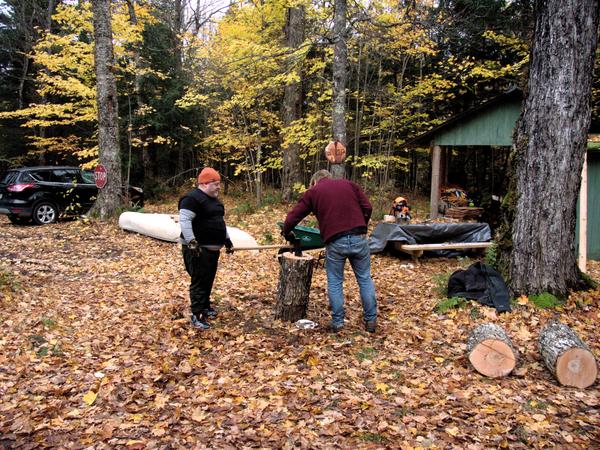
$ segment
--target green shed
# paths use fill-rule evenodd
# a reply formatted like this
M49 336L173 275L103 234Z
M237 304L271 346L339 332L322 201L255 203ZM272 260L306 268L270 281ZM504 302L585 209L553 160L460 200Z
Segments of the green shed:
M412 147L429 147L431 154L431 173L430 218L437 217L438 213L440 184L448 180L442 157L449 147L474 146L507 147L507 152L512 145L513 130L521 112L523 94L520 89L514 88L506 92L451 118L437 127L406 142L403 146ZM587 258L600 260L600 135L590 134L588 146L586 170L587 170L587 244ZM594 125L590 131L596 131Z

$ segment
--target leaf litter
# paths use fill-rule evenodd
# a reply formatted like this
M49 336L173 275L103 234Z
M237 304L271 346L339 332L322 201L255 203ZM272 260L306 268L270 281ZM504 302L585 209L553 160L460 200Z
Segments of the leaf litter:
M600 446L600 417L598 383L584 391L560 386L545 368L537 350L537 335L545 322L556 317L572 327L598 356L600 349L597 330L599 289L573 294L563 306L543 311L520 298L511 313L497 316L494 310L469 301L466 307L439 314L434 310L439 299L434 278L467 266L470 260L431 258L416 264L396 255L375 255L371 262L379 303L378 332L373 335L364 332L358 290L349 268L346 274L346 328L337 336L322 331L329 319L324 268L314 271L307 319L321 325L314 330L272 320L278 277L276 250L253 255L247 252L222 255L212 298L220 314L210 331L198 332L189 326L188 278L183 266L179 246L120 230L114 223L67 221L43 227L13 226L3 215L0 219L0 268L12 283L0 285L0 443L6 448L116 448L139 449L178 448L403 448L591 448ZM522 356L518 367L508 378L488 379L471 368L465 355L467 334L473 327L489 320L505 328ZM279 239L277 223L285 217L285 206L270 206L251 215L228 215L228 224L248 231L261 243ZM156 205L153 212L174 212L175 204ZM600 264L590 261L590 275L600 279Z

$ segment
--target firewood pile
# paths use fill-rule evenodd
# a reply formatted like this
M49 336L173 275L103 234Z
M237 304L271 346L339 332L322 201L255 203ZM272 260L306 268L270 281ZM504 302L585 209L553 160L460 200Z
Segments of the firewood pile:
M445 211L445 216L456 219L463 220L476 220L480 218L483 213L483 208L477 207L451 207Z
M448 208L461 207L468 206L469 202L467 194L464 190L458 187L443 187L440 192L440 197L441 201L445 203Z
M448 186L440 189L440 210L446 217L460 221L469 220L478 220L483 213L483 208L473 207L474 206L469 207L470 201L466 192L462 188L455 186Z

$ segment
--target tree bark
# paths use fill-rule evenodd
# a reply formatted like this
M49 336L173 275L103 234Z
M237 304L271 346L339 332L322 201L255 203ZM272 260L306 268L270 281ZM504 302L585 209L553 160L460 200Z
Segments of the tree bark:
M518 357L518 353L511 341L504 331L500 326L489 323L480 325L472 330L467 341L467 352L469 360L477 371L486 376L494 378L508 375L516 366Z
M346 40L346 24L347 0L335 0L334 7L334 28L333 32L335 42L334 49L333 72L333 96L332 119L332 128L333 140L340 142L347 148L347 133L345 117L346 111L346 92L348 77L348 52ZM345 163L331 165L331 171L333 178L345 178Z
M590 122L590 99L594 59L597 42L598 16L598 0L580 0L569 2L557 0L544 1L538 0L536 4L536 23L530 61L529 90L516 131L513 181L509 199L514 211L508 211L508 226L501 237L500 260L504 267L513 295L549 292L560 297L566 297L570 288L583 287L577 268L575 245L576 205L580 184L582 167ZM509 220L514 213L514 221Z
M566 325L559 322L551 322L542 329L539 339L540 352L547 367L562 385L586 388L592 385L596 379L598 370L596 361L590 349L577 335L573 330Z
M285 85L283 105L283 117L284 127L289 127L292 123L300 118L302 113L302 87L301 74L297 63L291 54L288 59L287 66L289 72L297 75L299 79ZM300 161L299 157L300 145L295 142L291 142L283 151L282 183L283 197L283 201L291 201L293 194L293 187L295 183L302 183L302 175L300 169ZM304 8L300 6L288 8L288 21L286 27L286 34L287 46L290 52L297 49L301 46L304 39Z
M118 211L122 203L121 199L122 195L121 159L119 143L118 104L115 78L113 73L114 67L110 0L94 0L92 4L95 46L95 63L98 113L98 139L100 163L104 165L107 171L108 179L106 186L101 190L92 211L102 219L114 216Z
M281 264L277 295L277 303L275 307L275 319L293 322L305 318L308 306L313 267L313 260L312 256L305 254L300 257L293 256L293 253L288 252L281 254Z

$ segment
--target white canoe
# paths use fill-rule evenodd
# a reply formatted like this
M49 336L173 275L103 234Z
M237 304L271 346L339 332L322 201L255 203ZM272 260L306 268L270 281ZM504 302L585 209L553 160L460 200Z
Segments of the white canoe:
M119 226L124 230L134 232L157 239L165 241L178 243L181 231L179 223L179 216L177 215L130 212L123 212L119 218ZM233 243L234 247L254 247L258 245L255 239L248 233L238 228L226 226L228 233Z

